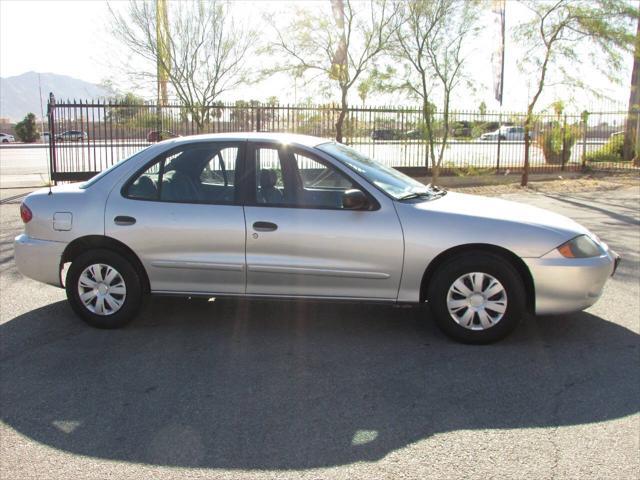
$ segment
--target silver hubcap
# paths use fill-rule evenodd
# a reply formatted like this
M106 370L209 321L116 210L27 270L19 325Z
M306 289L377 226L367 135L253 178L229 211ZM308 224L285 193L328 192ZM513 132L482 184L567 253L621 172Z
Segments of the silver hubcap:
M100 315L111 315L118 311L124 303L126 296L126 286L123 278L119 272L111 266L104 264L94 264L87 267L81 274L78 281L78 291L80 299L86 308L93 313Z
M484 330L492 327L498 323L503 317L507 307L507 296L505 288L498 280L489 274L478 272L473 272L462 275L450 286L447 296L447 307L450 315L454 321L465 328L473 330Z

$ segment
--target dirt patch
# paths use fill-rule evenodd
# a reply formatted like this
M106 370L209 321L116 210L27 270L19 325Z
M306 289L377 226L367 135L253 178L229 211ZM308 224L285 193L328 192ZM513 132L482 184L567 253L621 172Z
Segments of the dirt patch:
M577 178L566 179L561 176L555 179L548 179L537 181L531 181L527 187L522 188L518 182L496 185L462 186L453 186L447 189L454 191L490 196L513 193L533 192L554 193L574 193L594 191L614 190L622 188L633 187L640 188L640 175L635 174L627 174L606 176L598 175L590 175Z

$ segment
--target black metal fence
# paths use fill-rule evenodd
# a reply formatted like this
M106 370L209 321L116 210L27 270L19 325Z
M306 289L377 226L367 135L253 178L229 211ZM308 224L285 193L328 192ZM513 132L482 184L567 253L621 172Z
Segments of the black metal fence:
M52 179L56 181L83 180L157 141L171 136L246 131L285 132L306 134L333 139L339 111L336 105L273 105L239 102L232 104L218 104L193 111L181 105L126 104L109 101L69 101L58 103L51 97L49 104L49 124ZM574 171L584 169L633 169L632 163L623 161L622 148L627 113L622 111L573 114L544 113L537 116L531 136L531 168L533 172ZM449 128L445 131L442 113L435 113L433 125L436 158L442 153L442 174L465 175L519 172L524 163L524 114L515 112L457 112L450 112ZM420 109L399 107L351 107L343 126L344 143L391 166L409 170L416 174L428 174L431 163L428 143ZM442 149L445 133L447 138L446 148Z

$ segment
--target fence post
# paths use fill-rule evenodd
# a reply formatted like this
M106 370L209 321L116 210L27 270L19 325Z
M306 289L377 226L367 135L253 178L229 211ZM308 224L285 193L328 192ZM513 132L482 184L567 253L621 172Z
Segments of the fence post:
M256 107L256 131L259 132L261 131L261 109L262 109L260 104L259 103Z
M565 171L566 155L566 136L567 118L565 113L563 121L562 134L562 150L561 167L561 171Z
M496 170L496 174L499 174L500 167L501 153L501 139L502 117L502 105L500 105L500 109L498 119L498 140L497 149Z
M55 120L54 116L55 106L55 97L52 91L50 93L47 107L47 111L49 134L49 182L57 183L53 179L53 175L55 172L57 160L56 162L55 127Z
M583 136L582 149L582 162L581 169L584 171L586 168L586 150L587 138L588 118L589 114L587 110L582 111Z

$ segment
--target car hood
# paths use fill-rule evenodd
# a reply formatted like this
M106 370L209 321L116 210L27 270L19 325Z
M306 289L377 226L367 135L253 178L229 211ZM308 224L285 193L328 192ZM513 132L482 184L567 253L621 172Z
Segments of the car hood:
M449 192L442 197L431 201L416 204L416 208L444 213L469 216L491 220L522 224L552 231L571 238L578 235L590 233L587 229L568 217L540 208L521 203L496 198Z

